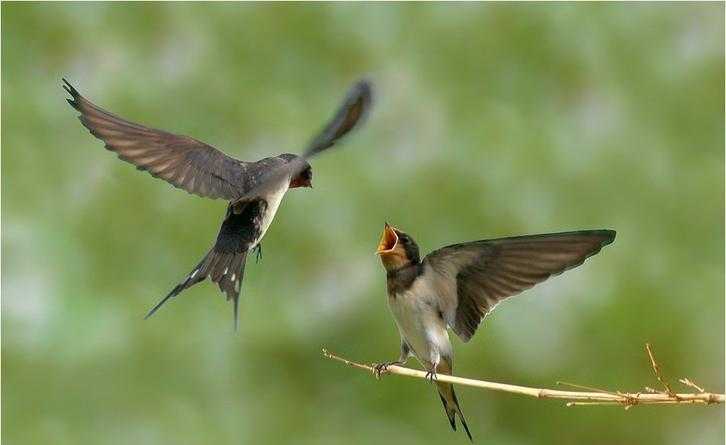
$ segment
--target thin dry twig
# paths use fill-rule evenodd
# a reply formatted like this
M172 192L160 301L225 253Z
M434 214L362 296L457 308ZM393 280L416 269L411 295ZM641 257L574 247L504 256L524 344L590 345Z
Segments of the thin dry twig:
M537 398L567 400L566 406L609 405L623 406L627 409L633 406L646 404L653 405L672 405L693 404L704 405L726 402L725 394L708 393L685 378L679 381L685 385L697 389L699 393L674 393L661 374L649 344L646 348L657 379L666 388L666 392L645 389L646 393L626 393L618 391L611 391L563 382L557 383L589 391L567 391L542 388L536 388L470 379L438 373L435 380L456 384L523 395ZM324 357L343 363L349 366L368 371L376 376L375 366L352 361L331 353L326 349L322 349ZM386 368L386 373L423 379L427 378L426 372L399 366L393 365Z
M677 398L674 392L669 385L665 380L662 375L660 368L655 359L651 347L650 343L646 343L645 347L651 363L652 368L657 379L665 388L666 392L669 396Z
M594 387L587 386L570 383L566 382L558 381L557 384L560 385L564 385L580 389L585 389L589 391L593 391L611 395L613 396L620 397L625 399L625 409L627 410L632 406L638 404L638 397L641 393L637 393L635 398L629 394L618 391L614 392ZM581 403L571 402L566 405L571 406L589 404L597 404L602 402L585 402ZM621 402L614 402L617 403L623 403Z
M705 390L701 387L697 385L693 382L687 378L683 378L679 379L679 382L686 386L696 389L699 393L705 393Z

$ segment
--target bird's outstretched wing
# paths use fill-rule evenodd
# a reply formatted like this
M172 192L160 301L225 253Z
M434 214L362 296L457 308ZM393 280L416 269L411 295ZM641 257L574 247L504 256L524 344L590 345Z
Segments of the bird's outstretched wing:
M76 89L63 79L65 90L73 97L67 102L81 113L79 117L82 124L96 137L104 142L106 148L117 153L119 158L135 165L138 169L148 171L152 176L163 179L174 186L203 197L232 200L238 197L244 192L246 176L251 173L255 164L239 161L211 146L190 137L170 133L128 121L100 108L81 96Z
M370 83L366 80L358 80L349 90L343 102L334 116L323 129L311 142L303 153L303 158L309 158L331 147L359 124L362 124L367 116L372 104L372 88Z
M455 333L464 341L468 341L475 333L480 323L497 303L551 277L579 265L613 241L616 233L610 230L590 230L477 241L449 246L433 251L424 259L436 272L434 281L442 299L445 319Z
M372 86L368 80L358 80L349 90L345 98L334 116L308 146L301 156L296 157L288 162L279 164L274 168L270 168L260 172L253 185L246 187L244 195L238 198L241 202L266 194L273 190L278 189L281 184L295 176L307 166L307 160L333 146L353 130L362 124L367 116L372 105Z

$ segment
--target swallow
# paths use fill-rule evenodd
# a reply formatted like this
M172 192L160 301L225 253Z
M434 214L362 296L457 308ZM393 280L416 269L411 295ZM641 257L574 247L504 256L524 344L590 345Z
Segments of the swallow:
M379 376L389 365L404 365L410 356L415 357L427 371L427 377L435 383L451 427L455 432L457 415L470 441L472 438L452 384L436 381L437 372L451 375L453 370L453 352L448 333L449 328L465 342L470 340L483 320L501 301L565 271L578 266L614 240L616 232L611 230L590 230L522 236L475 241L447 246L431 252L421 260L418 246L411 236L385 223L377 251L387 275L388 303L401 337L399 360L377 364L375 368Z
M240 161L212 146L190 137L152 128L124 119L101 108L84 98L65 78L63 87L71 97L67 101L78 112L81 123L94 136L104 142L105 148L116 153L119 158L189 193L208 198L228 200L226 213L213 246L197 265L162 299L147 313L147 319L170 299L207 278L214 282L233 304L234 326L238 326L238 302L248 253L257 249L258 259L261 254L261 242L273 219L285 194L289 189L312 187L312 169L308 161L312 157L332 147L363 122L372 105L372 86L367 80L360 80L352 86L334 116L311 141L301 155L286 153L252 162Z

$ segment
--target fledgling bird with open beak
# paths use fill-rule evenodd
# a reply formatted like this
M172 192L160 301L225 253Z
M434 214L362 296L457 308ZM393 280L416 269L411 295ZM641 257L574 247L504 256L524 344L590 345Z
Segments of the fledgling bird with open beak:
M353 85L333 118L308 145L301 155L286 153L252 162L240 161L199 140L134 123L104 110L81 96L76 89L63 79L65 89L72 97L66 101L80 113L79 119L92 135L104 142L107 149L117 153L118 157L144 171L192 194L213 199L221 198L228 201L227 211L215 243L204 257L182 281L147 314L147 318L171 298L207 278L216 283L234 305L234 321L237 328L239 295L248 253L255 249L261 254L261 241L272 221L284 195L291 188L312 187L312 169L307 160L333 146L363 121L371 107L372 94L369 82L362 80Z
M410 355L416 357L436 385L452 429L456 430L457 415L471 441L472 437L451 384L435 381L437 372L451 375L453 370L453 352L448 334L448 327L465 342L469 341L482 321L499 302L582 263L614 240L616 232L611 230L590 230L483 240L452 245L435 250L421 260L416 242L407 234L386 223L377 250L387 274L388 303L401 336L400 356L398 360L375 365L378 375L385 372L388 366L405 364Z

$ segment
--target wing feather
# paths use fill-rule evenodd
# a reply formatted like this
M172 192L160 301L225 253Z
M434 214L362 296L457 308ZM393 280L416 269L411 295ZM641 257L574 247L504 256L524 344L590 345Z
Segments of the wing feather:
M148 171L152 176L165 180L174 186L203 197L231 200L239 197L245 190L240 183L241 170L247 163L232 158L215 148L193 138L146 127L126 120L107 111L92 103L79 94L77 90L64 79L64 87L72 98L67 100L71 106L81 113L79 117L82 124L96 137L104 142L107 149L116 152L119 158L134 165L140 170Z
M444 304L446 320L457 335L466 342L473 336L482 320L502 300L517 294L551 277L579 265L614 240L616 232L609 230L590 230L477 241L444 247L429 254L424 260L437 274L439 286L449 304Z
M268 193L272 190L278 188L280 183L296 176L308 166L307 160L332 147L365 121L372 105L372 84L365 80L359 80L349 90L334 116L312 140L303 152L302 156L296 156L286 164L272 165L270 169L259 170L256 174L247 176L251 181L246 183L245 194L237 199L240 201L245 201Z
M303 155L304 158L309 158L331 147L365 120L372 104L372 88L370 83L365 80L359 80L349 90L343 102L333 117L323 129L309 144Z
M306 166L305 160L333 146L362 123L370 110L372 99L372 88L369 82L362 80L353 85L335 115L307 147L302 157L297 157L292 163L283 155L262 159L256 162L245 162L232 158L216 148L190 137L151 128L126 120L99 107L81 96L64 78L64 89L73 97L67 101L80 113L79 119L91 134L104 142L106 148L117 153L119 158L179 188L200 196L212 198L223 198L231 201L246 200L279 186L279 182L294 176Z

